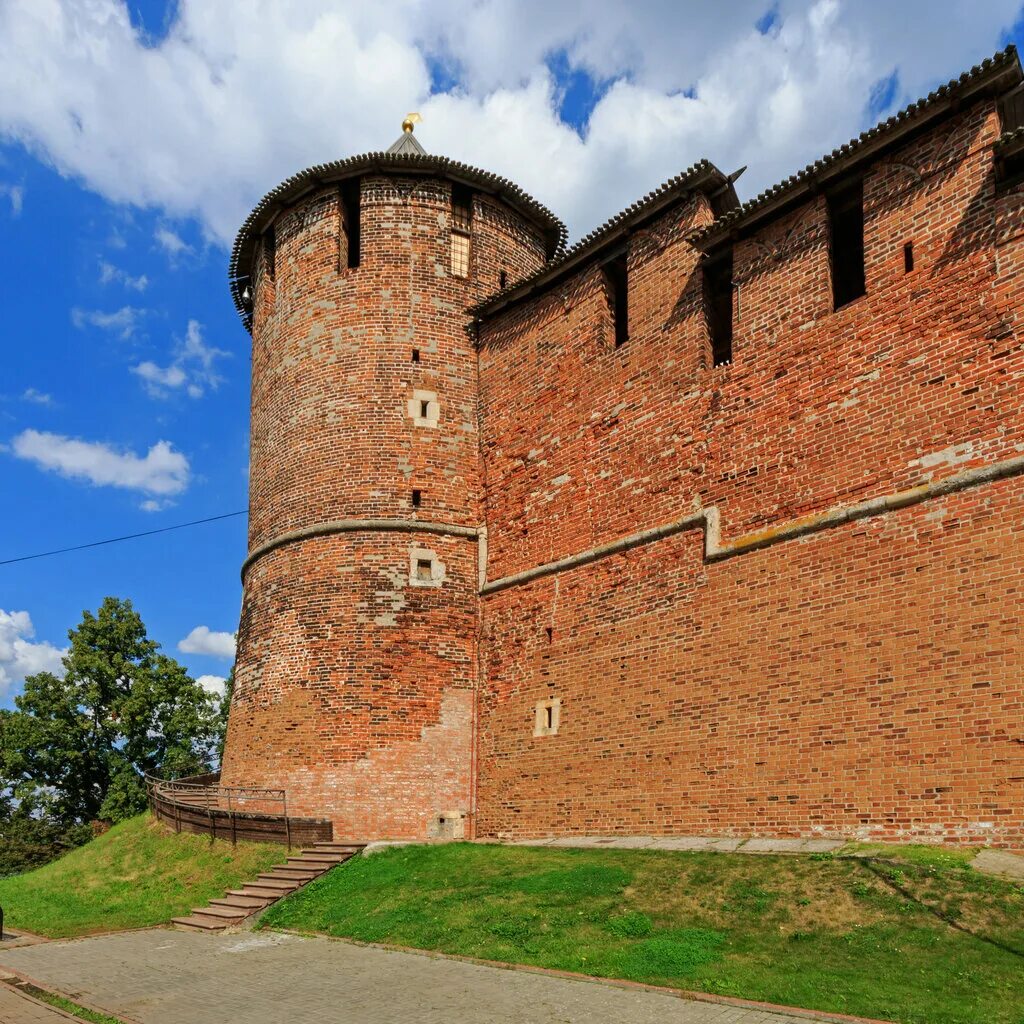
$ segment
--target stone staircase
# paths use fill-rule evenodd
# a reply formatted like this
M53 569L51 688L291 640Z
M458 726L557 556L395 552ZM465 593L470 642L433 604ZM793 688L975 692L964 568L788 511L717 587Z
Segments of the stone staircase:
M227 891L224 897L210 900L207 906L195 909L187 916L172 918L172 923L180 928L204 932L218 932L240 924L247 918L361 852L365 844L338 842L327 842L316 844L294 856L289 856L286 862L260 875L240 888Z

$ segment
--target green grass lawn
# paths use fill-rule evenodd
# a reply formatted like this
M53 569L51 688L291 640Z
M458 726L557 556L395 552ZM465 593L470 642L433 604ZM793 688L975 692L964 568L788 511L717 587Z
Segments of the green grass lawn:
M575 850L454 844L434 847L404 847L354 860L266 911L261 926L286 928L566 970L918 1024L1024 1024L1024 888L970 870L964 855L918 848L879 851L888 861L866 861L833 856L787 857L618 850Z
M286 851L275 844L240 843L235 847L198 836L172 833L145 814L120 824L93 841L38 869L0 880L0 904L5 910L5 926L15 931L21 929L51 937L69 937L101 931L157 924L182 914L284 860Z

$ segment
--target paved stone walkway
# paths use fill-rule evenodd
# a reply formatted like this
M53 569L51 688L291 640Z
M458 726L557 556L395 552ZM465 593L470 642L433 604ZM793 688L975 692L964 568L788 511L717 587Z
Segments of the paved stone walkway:
M847 845L845 840L816 839L753 838L624 836L605 837L597 836L574 836L570 837L531 839L514 841L506 845L582 848L639 849L757 854L800 854L836 852ZM971 862L971 866L980 872L1016 880L1024 880L1024 856L1003 850L983 849ZM365 852L370 853L389 844L372 844ZM854 850L844 856L861 856ZM871 856L877 856L877 850L871 850Z
M209 935L154 929L0 951L0 964L71 996L146 1024L282 1024L413 1024L621 1024L805 1024L818 1018L681 999L670 995L510 970L427 956L273 933Z
M985 849L980 852L971 863L975 869L986 873L1011 879L1024 881L1024 856L1000 850Z
M65 1024L74 1019L59 1011L21 994L4 984L0 984L0 1024Z
M821 852L832 852L845 846L844 840L801 838L786 839L758 838L733 838L690 836L674 837L640 836L571 836L556 838L521 840L513 842L509 845L585 848L638 849L709 852L734 852L752 854L803 854Z

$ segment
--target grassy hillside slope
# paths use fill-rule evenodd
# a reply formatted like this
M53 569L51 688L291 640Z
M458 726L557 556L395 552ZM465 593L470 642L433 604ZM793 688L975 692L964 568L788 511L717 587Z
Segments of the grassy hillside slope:
M1024 888L982 875L965 865L966 856L939 850L888 848L872 861L826 855L792 857L618 850L583 850L459 845L401 848L352 861L267 910L260 924L579 972L917 1024L1024 1024Z
M38 869L0 880L0 905L4 910L8 929L21 929L51 937L67 937L102 931L145 926L165 922L250 879L286 857L285 849L274 844L240 843L235 847L198 836L172 833L145 814L120 824L93 841Z

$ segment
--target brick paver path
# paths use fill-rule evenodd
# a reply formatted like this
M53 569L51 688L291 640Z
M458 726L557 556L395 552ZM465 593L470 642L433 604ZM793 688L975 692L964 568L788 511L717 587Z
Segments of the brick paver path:
M712 1024L807 1024L808 1018L739 1007L683 1000L666 994L634 990L319 939L269 933L206 935L155 929L0 951L0 964L85 1001L146 1024L348 1024L485 1024Z
M0 983L0 1024L67 1024L73 1019L66 1015L27 997Z

